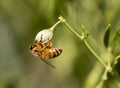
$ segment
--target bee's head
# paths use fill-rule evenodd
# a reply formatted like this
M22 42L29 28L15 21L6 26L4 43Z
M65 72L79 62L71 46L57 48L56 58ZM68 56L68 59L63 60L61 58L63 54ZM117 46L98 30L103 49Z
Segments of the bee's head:
M39 55L41 51L41 50L43 47L44 46L40 43L36 41L32 43L29 47L29 49L31 52L35 57L39 57Z
M33 50L34 47L36 47L36 42L34 42L29 46L29 50Z

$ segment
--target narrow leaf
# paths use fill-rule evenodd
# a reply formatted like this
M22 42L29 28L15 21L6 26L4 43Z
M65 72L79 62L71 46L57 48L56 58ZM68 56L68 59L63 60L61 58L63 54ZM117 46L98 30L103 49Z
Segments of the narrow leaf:
M110 28L111 24L108 24L108 25L105 30L104 39L103 41L106 48L107 46L108 48L110 34Z
M120 28L119 26L112 41L111 45L112 49L112 53L116 54L114 55L119 55L120 53Z

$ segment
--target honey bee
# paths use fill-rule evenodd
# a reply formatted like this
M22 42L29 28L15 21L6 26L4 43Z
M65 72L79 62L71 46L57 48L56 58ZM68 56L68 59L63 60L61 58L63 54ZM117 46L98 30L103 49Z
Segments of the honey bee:
M62 53L62 49L57 48L53 48L52 45L52 41L51 43L49 39L48 42L44 44L40 41L38 42L39 41L35 41L35 42L31 44L29 48L31 52L35 57L40 58L42 59L40 60L42 60L47 64L52 67L55 68L53 65L46 61L49 59L54 58L58 56Z

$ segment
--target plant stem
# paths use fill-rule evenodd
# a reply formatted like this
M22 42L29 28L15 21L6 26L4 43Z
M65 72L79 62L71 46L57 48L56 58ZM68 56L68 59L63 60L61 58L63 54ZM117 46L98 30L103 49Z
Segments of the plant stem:
M61 21L57 21L49 30L53 32L56 26L60 23L61 23Z
M80 35L75 31L74 30L65 20L61 15L59 18L59 20L67 26L69 30L73 33L81 40L83 40L84 43L88 49L96 58L106 69L107 67L107 66L102 60L95 52L88 43L85 38L85 36L82 36Z
M77 32L76 34L76 30L75 32L72 27L66 22L64 22L64 23L72 33L76 35L78 38L82 40L83 39L82 36L80 36Z
M89 50L96 58L106 69L107 67L107 66L102 60L95 52L91 47L86 40L87 39L82 40L84 41L84 43Z

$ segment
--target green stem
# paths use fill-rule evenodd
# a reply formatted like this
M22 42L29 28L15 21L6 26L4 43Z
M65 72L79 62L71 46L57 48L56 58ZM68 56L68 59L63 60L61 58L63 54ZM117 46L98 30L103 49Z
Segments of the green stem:
M59 18L59 20L67 26L69 30L73 33L81 40L83 40L84 43L89 50L96 58L106 69L107 67L107 66L102 60L95 52L88 43L84 37L85 36L81 36L75 31L74 30L65 20L61 15Z
M56 26L60 23L61 23L61 21L57 21L51 28L48 29L53 32Z
M106 69L107 67L107 66L102 60L95 52L91 47L86 40L87 39L82 40L84 41L84 43L89 50L96 58Z
M78 38L82 40L83 39L82 36L80 36L77 32L76 34L76 30L75 32L72 27L66 22L64 22L64 23L72 33L74 33Z

